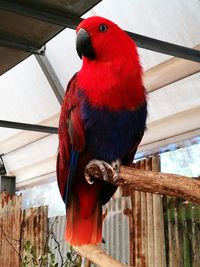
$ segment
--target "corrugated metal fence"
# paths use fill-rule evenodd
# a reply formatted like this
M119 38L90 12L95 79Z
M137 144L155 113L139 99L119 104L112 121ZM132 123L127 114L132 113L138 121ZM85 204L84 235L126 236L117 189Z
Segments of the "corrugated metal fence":
M32 208L22 211L22 216L23 216L22 220L21 229L21 255L23 260L26 255L29 259L30 258L35 255L36 262L39 266L40 261L37 259L41 256L45 255L47 250L48 240L48 217L47 219L48 211L48 207L46 206L41 206L43 207ZM35 251L30 253L30 249L27 250L23 248L23 244L27 244L27 240L34 249Z
M131 222L129 218L129 214L132 210L131 197L119 197L121 198L112 199L106 206L108 212L105 220L103 226L103 235L104 243L103 247L107 253L117 260L125 264L130 264L130 256L131 252L130 247L131 242L130 237L131 226Z
M21 208L21 201L22 197L20 196L9 195L9 194L3 191L0 195L0 267L19 267L22 262L25 262L25 256L27 263L29 260L29 265L24 266L33 266L31 262L32 261L33 253L35 253L37 261L39 256L44 254L45 246L47 243L48 222L47 215L47 207L43 206L44 207L34 208L22 211ZM26 251L23 246L29 241L29 246ZM31 247L36 249L31 252Z
M118 193L105 207L108 212L104 221L103 232L103 237L104 241L103 248L113 257L123 263L138 267L200 267L200 206L185 202L179 199L164 197L148 193L138 192L132 192L127 189L121 189ZM60 267L66 260L69 247L64 240L65 217L59 217L47 219L47 207L42 207L21 211L21 196L10 196L4 192L0 194L0 267L20 267L20 260L29 254L23 250L23 244L28 240L36 249L36 255L42 255L48 246L55 257L55 262L58 262ZM159 171L160 166L159 162L159 158L154 156L136 163L135 167L147 170Z
M21 208L21 197L17 197L6 194L8 193L3 192L1 193L0 194L0 266L3 267L14 267L14 266L18 267L20 262L20 256L19 258L20 250L20 242Z
M155 266L166 267L165 247L164 228L163 214L162 197L158 195L148 193L138 192L132 192L131 199L132 197L132 232L131 236L132 244L131 264L137 267L157 267ZM159 157L154 156L140 161L136 163L136 167L140 169L147 170L160 171L160 162Z
M169 267L200 267L200 206L195 204L189 203L180 199L165 197L163 203L164 203L165 225L166 246L167 262Z

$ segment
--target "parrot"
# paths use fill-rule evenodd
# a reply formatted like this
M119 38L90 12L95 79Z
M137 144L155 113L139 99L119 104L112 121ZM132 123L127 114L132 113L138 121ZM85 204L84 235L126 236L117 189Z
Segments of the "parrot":
M59 141L56 170L59 190L66 207L66 221L65 238L68 243L73 245L94 244L101 243L102 239L103 207L110 199L117 189L116 185L109 183L105 180L89 179L85 174L85 169L91 162L97 164L102 171L102 175L106 177L105 170L107 166L118 175L121 164L128 166L132 163L138 146L144 134L146 128L147 108L147 101L146 92L142 80L142 70L136 44L118 25L108 19L97 16L92 16L81 21L76 29L76 51L82 62L82 66L74 75L68 83L61 108L58 131Z

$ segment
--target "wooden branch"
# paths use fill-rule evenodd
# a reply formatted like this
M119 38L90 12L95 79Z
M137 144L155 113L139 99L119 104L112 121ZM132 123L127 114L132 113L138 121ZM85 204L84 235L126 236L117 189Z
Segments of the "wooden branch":
M196 179L185 177L180 175L163 173L146 170L141 170L131 167L121 166L119 176L114 182L112 170L107 169L108 177L107 181L114 184L118 186L127 187L133 190L165 195L182 198L195 203L200 203L200 181ZM85 245L81 246L75 246L74 248L81 256L86 258L96 264L100 267L110 266L115 267L119 267L128 266L122 264L108 256L103 250L98 247L94 245ZM103 179L102 174L98 166L94 164L85 169L85 174L90 176L92 178Z
M123 266L129 267L131 266L125 265L124 265L115 260L111 257L106 254L102 249L97 246L93 245L84 245L80 246L74 246L74 248L81 256L86 258L94 263L100 267L112 266L113 267L125 267Z
M108 170L108 182L113 183L118 186L127 187L134 190L138 191L149 192L151 193L165 195L182 198L191 202L200 203L200 181L192 178L185 177L180 175L164 173L136 169L132 167L121 166L120 171L119 178L115 181L113 181L113 176L112 172ZM103 179L101 172L97 165L93 165L85 170L85 173L91 177L99 179Z

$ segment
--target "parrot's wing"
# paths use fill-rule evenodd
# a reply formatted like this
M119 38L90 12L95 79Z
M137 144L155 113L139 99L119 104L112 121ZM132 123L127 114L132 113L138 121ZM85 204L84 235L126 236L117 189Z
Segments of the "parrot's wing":
M77 163L79 152L83 150L85 145L85 132L84 125L80 117L80 104L77 95L77 74L75 74L70 81L67 88L62 106L60 117L58 134L59 132L59 149L57 159L57 176L59 189L62 197L66 204L68 197L69 193Z
M123 159L122 164L129 166L133 164L133 162L135 155L137 151L137 149L143 137L144 133L144 131L147 129L143 127L140 127L140 131L135 133L135 138L134 136L135 143L134 145L125 158ZM140 108L140 114L141 118L144 116L146 121L147 111L147 102L145 102ZM141 121L143 121L142 119ZM145 91L145 88L144 89Z

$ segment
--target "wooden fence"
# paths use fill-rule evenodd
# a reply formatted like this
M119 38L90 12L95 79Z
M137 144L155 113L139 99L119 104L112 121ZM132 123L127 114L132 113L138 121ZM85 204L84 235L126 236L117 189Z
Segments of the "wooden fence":
M18 196L10 195L3 191L0 195L0 267L19 267L23 263L27 262L27 266L32 266L31 261L34 253L35 255L35 260L39 255L44 255L45 247L48 240L48 236L47 207L32 208L27 210L21 210L21 204L22 196Z
M21 219L22 221L21 214L22 216L21 209L21 196L19 197L13 196L4 192L0 194L0 266L3 267L11 267L15 266L18 267L20 263L20 237Z

